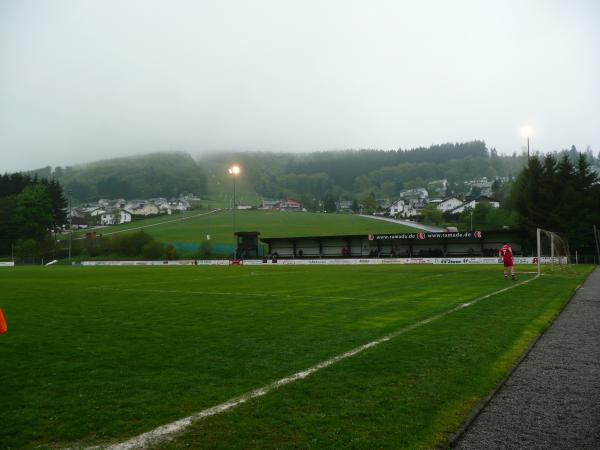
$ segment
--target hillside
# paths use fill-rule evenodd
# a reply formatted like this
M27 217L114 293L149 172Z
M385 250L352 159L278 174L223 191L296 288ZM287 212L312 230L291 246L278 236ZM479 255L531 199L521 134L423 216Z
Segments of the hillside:
M261 211L235 211L236 230L245 231L259 231L262 237L303 236L351 234L390 233L416 231L408 226L347 214L299 213ZM128 224L106 228L101 228L96 231L107 236L113 234L142 229L164 244L199 244L206 240L206 236L210 235L210 243L217 248L233 244L233 216L231 211L220 211L210 214L203 212L190 212L177 217L144 219Z
M493 149L489 150L481 140L465 143L434 145L430 147L407 150L356 150L317 152L301 154L242 152L223 155L199 158L203 167L225 168L235 162L242 166L243 171L238 180L238 184L243 186L244 192L256 192L259 196L273 198L291 197L298 199L310 210L316 210L329 198L355 200L359 201L371 192L378 198L395 198L404 189L427 186L429 182L442 179L448 180L448 194L458 195L466 192L465 181L483 177L491 179L498 177L508 178L516 176L526 162L525 155L501 156ZM220 192L230 193L232 188L226 181L218 186L208 183L213 193ZM221 173L224 177L227 173L222 169Z
M55 177L72 196L76 200L83 202L96 200L100 198L126 198L124 199L159 197L175 197L187 193L202 195L206 193L206 174L200 166L189 154L182 152L173 152L169 153L157 153L138 156L103 160L81 165L53 168L48 167L32 172L40 177Z

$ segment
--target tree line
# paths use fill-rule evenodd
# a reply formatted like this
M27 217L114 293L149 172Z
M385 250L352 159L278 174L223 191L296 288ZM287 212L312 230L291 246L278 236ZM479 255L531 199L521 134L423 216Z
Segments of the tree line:
M7 255L13 252L29 256L54 249L55 243L51 236L51 230L55 233L67 223L67 203L61 186L58 181L20 173L0 175L0 254Z
M564 152L560 154L537 155L532 158L517 178L512 189L509 201L511 207L517 212L517 226L526 232L525 238L535 243L535 230L539 227L547 230L563 232L568 238L572 254L576 250L581 254L595 254L595 244L592 226L600 224L600 180L598 174L591 165L589 155Z
M175 198L183 194L203 195L208 187L205 173L195 160L188 154L183 152L161 153L132 157L110 159L77 166L57 167L47 167L31 172L41 177L54 178L62 183L65 189L73 199L79 202L89 202L104 198L145 199L155 197Z
M372 193L377 198L395 199L403 189L426 187L428 182L446 178L450 184L448 194L457 195L467 193L464 181L484 177L490 178L515 176L526 162L526 155L498 155L495 149L488 149L483 140L463 143L451 143L405 150L358 150L317 152L299 155L272 153L241 153L219 157L225 160L234 160L244 166L244 176L259 195L268 198L294 198L299 200L310 210L323 209L325 202L344 200L354 200L361 202Z

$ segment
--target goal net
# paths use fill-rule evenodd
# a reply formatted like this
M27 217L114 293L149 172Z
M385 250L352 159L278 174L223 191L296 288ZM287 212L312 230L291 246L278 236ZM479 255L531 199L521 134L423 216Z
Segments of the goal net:
M538 275L543 271L566 270L572 270L568 241L565 236L559 233L537 228L537 255Z

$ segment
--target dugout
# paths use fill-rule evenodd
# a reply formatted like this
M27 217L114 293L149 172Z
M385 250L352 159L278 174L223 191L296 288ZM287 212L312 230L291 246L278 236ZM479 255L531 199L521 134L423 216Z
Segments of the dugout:
M412 258L443 257L484 257L497 256L498 249L502 246L503 242L509 242L513 249L515 256L523 256L523 250L519 233L515 230L497 230L493 231L449 232L422 232L387 234L353 235L261 238L260 240L267 245L269 254L277 253L280 258L325 258L350 257L354 258L377 257L408 257Z
M235 255L241 259L250 258L258 258L261 254L259 246L259 237L260 233L255 231L249 232L235 232L236 244L236 251Z

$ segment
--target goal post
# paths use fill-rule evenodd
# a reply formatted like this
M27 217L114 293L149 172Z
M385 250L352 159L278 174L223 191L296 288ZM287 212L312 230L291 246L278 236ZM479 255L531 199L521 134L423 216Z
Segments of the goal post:
M556 269L564 270L570 266L570 253L567 238L559 233L537 228L537 261L538 275L542 274L542 268L549 268L552 272Z

